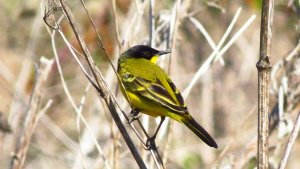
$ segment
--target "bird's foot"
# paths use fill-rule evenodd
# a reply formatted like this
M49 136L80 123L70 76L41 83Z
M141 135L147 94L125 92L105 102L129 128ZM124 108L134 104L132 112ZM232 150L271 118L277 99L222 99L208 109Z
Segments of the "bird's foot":
M158 149L158 145L157 147L155 141L156 136L151 136L153 137L148 138L145 145L145 150L157 150Z
M139 116L135 115L137 116L131 116L128 122L129 124L135 121L136 120L137 120L141 117Z
M132 123L134 121L139 119L140 117L139 115L138 117L139 111L138 109L132 109L130 113L130 117L131 116L128 123Z

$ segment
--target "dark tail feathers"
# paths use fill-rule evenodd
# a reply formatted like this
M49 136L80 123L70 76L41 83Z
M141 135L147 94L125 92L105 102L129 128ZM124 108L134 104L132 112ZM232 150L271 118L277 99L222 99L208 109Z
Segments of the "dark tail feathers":
M218 148L218 146L214 139L213 139L205 129L192 118L189 119L185 121L182 122L191 130L204 142L211 147Z

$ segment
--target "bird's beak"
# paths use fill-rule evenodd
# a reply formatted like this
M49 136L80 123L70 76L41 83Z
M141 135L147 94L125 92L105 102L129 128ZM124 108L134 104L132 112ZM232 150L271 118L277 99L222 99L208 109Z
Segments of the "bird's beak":
M159 51L159 53L157 55L159 56L164 55L172 52L170 51Z

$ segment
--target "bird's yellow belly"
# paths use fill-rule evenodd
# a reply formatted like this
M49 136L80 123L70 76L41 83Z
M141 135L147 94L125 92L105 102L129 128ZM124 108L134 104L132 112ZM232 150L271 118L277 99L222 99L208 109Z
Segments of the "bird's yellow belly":
M136 108L141 112L151 116L157 117L155 116L166 116L166 110L163 108L148 101L143 98L137 96L137 95L130 92L127 92L127 94L129 98L129 100L128 100L131 106L131 107Z

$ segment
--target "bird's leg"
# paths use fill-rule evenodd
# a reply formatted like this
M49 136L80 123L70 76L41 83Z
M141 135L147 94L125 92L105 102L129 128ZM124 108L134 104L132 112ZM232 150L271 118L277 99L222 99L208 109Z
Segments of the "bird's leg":
M146 150L155 149L157 149L155 142L155 139L157 135L159 130L165 119L165 116L161 116L161 120L153 136L147 139L146 144Z
M131 116L129 120L129 124L130 123L138 119L139 119L138 113L139 115L139 110L135 108L133 108L130 113L130 117Z

